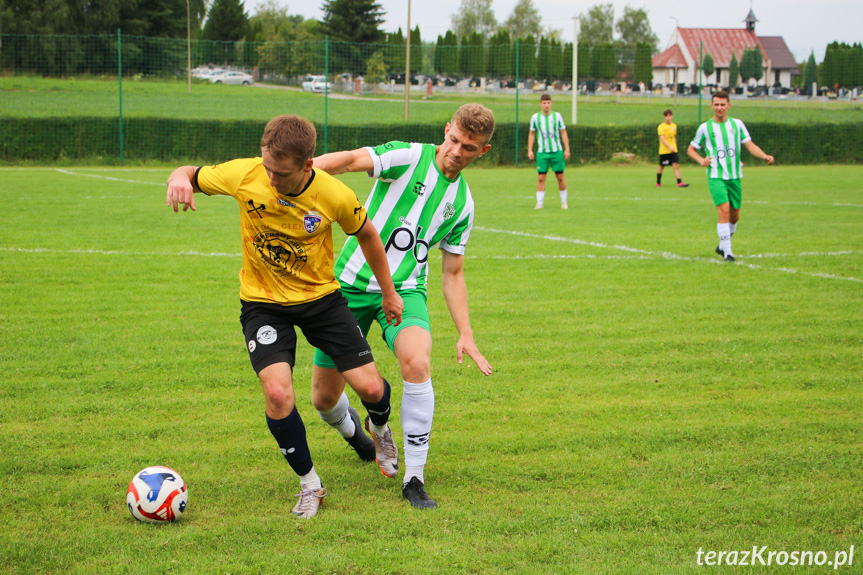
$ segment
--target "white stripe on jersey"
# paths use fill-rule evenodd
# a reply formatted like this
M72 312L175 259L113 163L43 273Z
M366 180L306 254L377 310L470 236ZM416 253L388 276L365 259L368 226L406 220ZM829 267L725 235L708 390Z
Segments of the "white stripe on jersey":
M740 160L742 145L751 140L750 134L741 120L728 117L726 122L720 123L710 120L700 125L691 144L696 149L704 149L705 157L712 157L711 163L707 170L708 178L728 180L742 178L742 166Z

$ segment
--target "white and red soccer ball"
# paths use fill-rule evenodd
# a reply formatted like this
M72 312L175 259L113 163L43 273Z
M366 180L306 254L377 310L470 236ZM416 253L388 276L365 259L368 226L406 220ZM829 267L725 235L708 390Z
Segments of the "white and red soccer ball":
M186 508L188 497L188 489L182 477L175 471L169 468L160 466L152 466L144 469L135 475L128 486L127 495L127 503L132 516L139 521L154 523L174 522L182 515Z

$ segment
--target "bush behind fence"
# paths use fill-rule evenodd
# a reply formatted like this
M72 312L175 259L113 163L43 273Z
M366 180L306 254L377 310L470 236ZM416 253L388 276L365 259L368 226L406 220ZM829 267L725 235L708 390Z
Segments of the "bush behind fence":
M246 121L190 120L157 118L130 118L123 121L124 159L134 162L174 162L215 163L239 157L258 156L264 122ZM120 162L119 121L109 118L64 118L9 118L0 123L0 160L7 163L25 162L42 163L73 161L114 164ZM761 147L777 157L778 162L785 164L863 163L863 131L858 124L812 124L786 125L754 123L748 126ZM656 128L651 126L623 127L569 127L572 154L570 165L610 161L616 153L631 154L633 159L654 162L657 154ZM443 138L443 125L398 124L369 126L327 126L318 126L318 152L352 149L394 140L441 142ZM507 123L497 125L490 152L476 165L531 165L526 156L528 132L526 126ZM680 134L694 134L696 126L680 126ZM679 144L682 151L688 144L688 138L682 137Z

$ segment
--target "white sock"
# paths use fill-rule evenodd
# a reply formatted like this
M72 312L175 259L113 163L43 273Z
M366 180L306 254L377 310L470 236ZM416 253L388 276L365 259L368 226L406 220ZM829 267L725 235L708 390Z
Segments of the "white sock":
M338 402L331 410L324 412L318 412L322 420L338 431L343 437L348 438L353 437L356 427L348 412L350 406L348 396L343 392Z
M404 478L406 484L414 475L423 481L423 470L427 459L429 448L429 440L432 427L435 399L431 379L422 383L411 383L404 380L404 389L401 407L401 421L404 439L404 449L406 472Z
M719 244L720 249L727 255L732 255L732 250L730 226L730 223L717 223L717 232L720 241Z
M567 190L560 190L560 195L562 205L567 203Z
M301 488L304 490L309 489L313 489L317 490L322 488L322 483L313 466L311 470L307 475L300 476Z
M730 236L731 235L732 237L735 233L737 228L737 224L736 222L734 223L729 223Z
M544 202L545 191L537 191L536 194L537 201L537 205L538 205L542 206Z

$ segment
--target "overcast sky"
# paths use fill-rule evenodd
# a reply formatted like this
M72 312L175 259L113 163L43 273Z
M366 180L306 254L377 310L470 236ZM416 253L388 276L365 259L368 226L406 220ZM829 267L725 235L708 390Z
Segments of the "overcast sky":
M742 22L751 6L758 20L756 33L766 36L782 36L797 60L806 60L813 49L819 64L823 59L825 46L834 40L848 43L863 42L863 0L727 0L719 2L675 0L634 0L612 2L618 18L626 5L647 10L652 28L659 38L661 47L665 48L673 36L675 28L674 16L682 28L736 28L745 26ZM449 29L452 15L458 11L462 0L411 0L411 29L419 25L423 41L433 41ZM561 28L565 41L572 41L574 33L573 18L588 11L590 7L603 2L592 0L534 0L534 4L541 12L543 27ZM377 0L386 12L383 30L390 31L407 27L407 0ZM320 19L323 0L278 0L282 6L287 5L289 13ZM492 7L498 22L503 22L512 12L517 0L494 0ZM246 11L251 16L265 0L245 0Z

